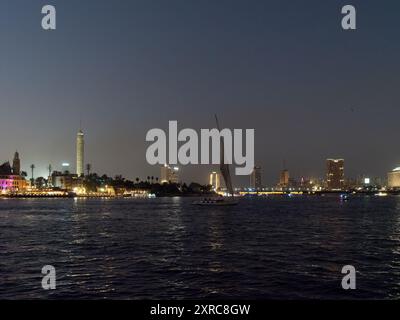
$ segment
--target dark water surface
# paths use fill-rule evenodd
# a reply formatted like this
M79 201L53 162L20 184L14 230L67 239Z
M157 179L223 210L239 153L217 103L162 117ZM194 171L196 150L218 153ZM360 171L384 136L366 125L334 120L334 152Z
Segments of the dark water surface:
M400 298L400 197L359 197L343 203L336 197L312 197L243 199L237 207L198 207L191 205L193 199L175 198L144 200L24 199L0 199L0 299L39 298L187 299L203 298L284 299L312 298L337 299L363 298L382 299ZM53 265L57 271L57 289L49 292L41 288L41 270L44 265ZM357 291L341 290L342 267L349 264L357 268Z

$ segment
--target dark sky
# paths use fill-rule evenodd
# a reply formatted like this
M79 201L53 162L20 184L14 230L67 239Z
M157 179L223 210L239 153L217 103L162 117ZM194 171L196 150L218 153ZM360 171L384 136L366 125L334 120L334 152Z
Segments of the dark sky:
M20 152L24 169L35 163L38 174L44 175L50 162L56 170L65 161L75 164L75 137L81 117L86 137L86 162L91 162L95 171L112 175L122 174L130 178L159 175L159 168L147 165L145 158L145 136L148 130L158 127L166 129L169 120L178 120L180 128L189 127L197 129L214 127L213 113L218 113L225 128L256 128L256 162L262 166L266 184L276 183L284 158L293 176L323 176L327 157L345 157L347 176L367 175L384 177L387 171L400 164L399 126L400 112L400 80L399 75L400 35L400 1L360 1L308 0L304 1L208 0L146 0L138 1L116 0L0 0L0 109L0 160L10 160L16 148ZM41 6L54 3L57 10L57 30L49 33L41 29ZM340 7L350 3L357 7L357 31L342 31ZM210 168L205 166L183 168L183 179L205 182ZM241 178L235 181L243 184L247 179Z

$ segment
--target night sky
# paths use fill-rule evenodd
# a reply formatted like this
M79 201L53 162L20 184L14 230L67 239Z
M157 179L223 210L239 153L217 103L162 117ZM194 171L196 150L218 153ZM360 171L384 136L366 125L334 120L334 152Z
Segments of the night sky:
M20 153L23 169L28 170L30 164L35 163L37 175L45 175L49 163L59 170L62 162L70 162L75 168L75 139L81 118L86 140L86 162L91 163L94 171L111 175L122 174L130 178L159 175L159 168L147 165L145 157L147 130L159 127L167 130L168 120L178 120L180 128L211 128L215 126L213 115L217 113L223 126L233 128L256 128L256 163L262 167L264 182L269 185L276 184L284 158L292 176L324 176L326 157L344 157L346 176L368 175L385 177L387 172L400 164L399 126L400 112L400 1L359 1L309 0L305 1L203 0L147 0L139 1L117 0L41 0L0 0L0 109L0 161L11 160L16 148ZM49 32L41 29L41 7L46 4L54 4L57 10L57 30ZM344 31L341 27L341 7L351 3L357 7L357 31ZM206 183L210 166L189 166L182 169L183 180ZM241 177L235 183L244 185L249 179Z

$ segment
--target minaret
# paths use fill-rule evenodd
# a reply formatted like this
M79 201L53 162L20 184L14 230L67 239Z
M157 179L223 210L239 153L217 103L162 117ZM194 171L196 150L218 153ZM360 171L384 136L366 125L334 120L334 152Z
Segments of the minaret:
M76 155L76 172L79 178L80 177L84 175L84 134L82 130L79 130L78 134L77 135L77 139L76 146L77 150Z
M19 153L17 152L16 151L14 156L13 163L13 174L16 175L20 175L21 171L20 173L20 164Z

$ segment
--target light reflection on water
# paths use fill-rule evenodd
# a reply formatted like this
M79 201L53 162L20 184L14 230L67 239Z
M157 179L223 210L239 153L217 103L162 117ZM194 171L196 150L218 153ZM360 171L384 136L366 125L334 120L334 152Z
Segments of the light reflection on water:
M191 204L193 199L180 198L121 200L103 199L56 199L0 200L0 298L110 298L131 299L230 298L279 299L312 298L339 299L358 298L379 299L400 297L400 197L360 197L343 203L334 197L271 198L264 199L242 199L237 207L198 207ZM351 264L357 268L358 290L349 292L340 289L342 265ZM58 277L57 290L48 293L41 289L41 267L47 264L55 265Z

